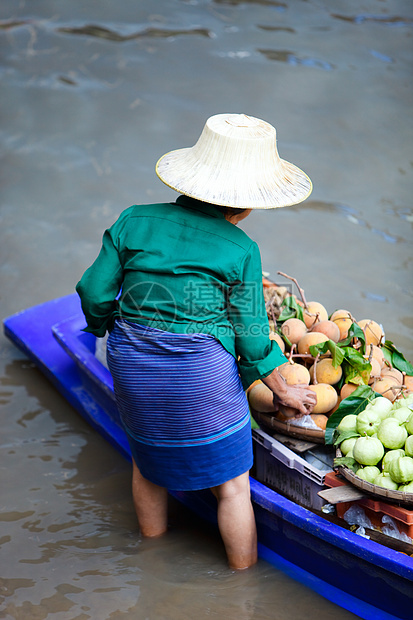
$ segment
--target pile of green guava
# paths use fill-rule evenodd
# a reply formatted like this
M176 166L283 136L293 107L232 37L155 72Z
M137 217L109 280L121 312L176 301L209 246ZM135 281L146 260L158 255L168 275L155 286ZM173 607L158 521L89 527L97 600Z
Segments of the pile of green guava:
M387 489L401 491L405 493L413 493L413 393L405 398L392 402L386 398L381 396L372 399L363 410L356 414L349 414L343 417L335 429L335 444L340 446L343 457L335 459L335 465L345 465L354 471L357 476L373 484Z

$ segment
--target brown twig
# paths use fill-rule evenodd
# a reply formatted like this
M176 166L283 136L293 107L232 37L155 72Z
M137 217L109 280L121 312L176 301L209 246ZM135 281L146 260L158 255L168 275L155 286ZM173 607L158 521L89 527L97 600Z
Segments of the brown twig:
M314 361L313 370L313 385L317 385L318 381L317 383L316 369L317 363L319 359L320 355L320 352L318 352L316 357Z
M308 327L309 331L313 331L311 330L317 325L320 314L320 312L312 313L308 312L307 315L311 317L315 317L313 322L309 328Z
M305 298L304 291L299 285L297 279L286 274L280 271L276 272L282 276L294 282L297 287L303 303L306 310L308 310L308 306L307 302Z
M370 344L370 352L368 358L368 362L371 364L372 359L373 355L373 346L374 345Z
M405 386L403 385L396 385L396 384L392 386L383 391L382 396L387 392L391 391L393 395L397 392L398 392L395 397L394 400L396 400L405 390ZM373 390L374 389L375 383L375 381L372 386Z
M267 300L266 305L265 303L267 310L270 307L272 307L272 304L275 299L277 296L277 294L275 293L273 293L272 297L271 297Z
M310 353L306 354L296 353L290 356L294 358L296 357L303 358L311 359L312 360L316 359Z
M271 304L270 309L270 310L272 318L274 324L274 328L276 328L277 323L273 307Z
M290 352L288 356L289 363L293 364L294 363L292 359L294 355L294 353L293 353L296 347L296 344L292 344Z

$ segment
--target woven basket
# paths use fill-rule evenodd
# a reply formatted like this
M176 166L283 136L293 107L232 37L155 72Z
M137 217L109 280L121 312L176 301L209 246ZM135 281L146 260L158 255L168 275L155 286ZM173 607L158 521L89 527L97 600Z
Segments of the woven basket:
M262 426L285 435L310 442L324 444L325 442L325 431L321 429L309 429L297 426L288 422L281 421L272 414L270 413L262 413L251 409L251 413L256 422Z
M387 489L368 482L359 477L349 468L343 465L341 465L334 468L336 470L347 480L353 484L353 485L369 494L374 496L382 500L386 500L392 503L395 503L413 507L413 493L405 493L401 491ZM341 450L337 448L336 454L337 458L342 456Z

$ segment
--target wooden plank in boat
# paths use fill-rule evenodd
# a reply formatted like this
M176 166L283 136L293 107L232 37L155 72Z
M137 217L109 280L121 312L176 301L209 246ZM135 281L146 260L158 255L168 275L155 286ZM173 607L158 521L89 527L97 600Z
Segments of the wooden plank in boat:
M361 499L366 497L365 494L355 487L351 486L343 486L339 487L335 487L321 490L317 494L331 504L335 504L345 502Z
M301 453L318 446L316 443L298 439L281 434L277 433L272 433L272 436L281 443L293 451L297 453Z

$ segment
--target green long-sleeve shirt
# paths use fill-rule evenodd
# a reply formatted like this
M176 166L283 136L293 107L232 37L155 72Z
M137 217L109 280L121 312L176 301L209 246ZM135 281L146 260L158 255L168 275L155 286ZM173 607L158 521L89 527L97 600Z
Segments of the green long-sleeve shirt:
M243 231L227 221L216 207L181 195L175 203L167 203L133 206L125 210L114 224L104 233L101 251L92 266L85 272L76 288L80 297L87 324L86 330L100 337L111 330L115 317L175 333L206 333L215 336L229 352L237 358L244 388L256 379L267 376L273 369L286 361L277 343L269 338L269 327L263 295L261 258L257 244Z

